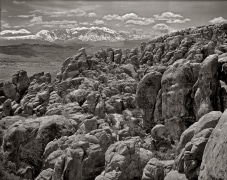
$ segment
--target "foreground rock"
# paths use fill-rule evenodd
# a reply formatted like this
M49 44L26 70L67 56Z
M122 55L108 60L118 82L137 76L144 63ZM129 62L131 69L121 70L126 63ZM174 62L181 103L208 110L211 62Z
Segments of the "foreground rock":
M227 109L222 115L217 125L213 131L208 141L203 154L202 160L202 164L200 170L199 176L199 180L216 179L222 179L222 180L226 179L227 175L227 155L226 157L227 151L227 130L226 132L227 126Z
M143 172L143 169L147 162L151 159L153 155L151 151L146 150L142 148L140 148L140 138L138 137L134 137L134 138L123 141L116 142L116 143L111 145L108 149L105 154L105 170L100 176L96 177L96 180L120 180L137 179L141 177Z
M201 117L198 122L197 122L188 128L181 136L180 141L177 148L180 153L177 159L176 160L177 168L180 173L185 173L186 177L190 180L193 180L198 178L200 167L203 157L204 150L210 136L213 130L219 121L219 120L222 115L222 113L218 111L213 111Z
M113 143L114 139L111 134L110 129L98 130L98 129L90 132L85 135L81 135L81 134L69 136L64 136L57 140L52 141L46 146L44 154L45 159L44 164L44 168L37 180L41 178L44 174L48 174L48 177L51 177L55 179L60 179L63 177L69 180L85 180L94 179L97 175L101 173L102 169L104 168L105 160L105 152L109 146L109 145Z
M19 173L26 172L25 169L29 168L33 171L30 178L35 178L41 169L43 161L43 153L47 143L51 141L56 138L60 138L61 136L68 135L72 134L75 130L69 120L62 116L53 115L55 116L48 116L34 119L32 118L25 119L21 119L10 126L7 131L4 135L3 140L3 148L4 156L7 161L10 161L16 165L19 174L23 176L25 175ZM31 164L28 162L34 162Z

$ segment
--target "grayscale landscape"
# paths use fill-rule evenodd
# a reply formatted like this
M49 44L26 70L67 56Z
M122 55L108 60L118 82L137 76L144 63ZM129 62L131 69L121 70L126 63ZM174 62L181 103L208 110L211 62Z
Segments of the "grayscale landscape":
M1 0L0 62L0 180L227 180L227 1L214 1L210 0L190 1L182 0L174 1L156 0L136 1L107 1L23 0Z

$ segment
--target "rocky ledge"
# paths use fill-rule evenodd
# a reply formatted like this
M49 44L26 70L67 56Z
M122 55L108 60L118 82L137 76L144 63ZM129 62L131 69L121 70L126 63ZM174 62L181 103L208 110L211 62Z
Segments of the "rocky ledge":
M87 54L85 49L80 49L74 56L70 57L63 62L62 67L54 80L49 73L39 73L29 77L25 71L21 70L12 76L12 82L4 82L0 83L0 173L0 179L49 180L144 180L203 180L214 179L225 180L227 176L227 46L227 24L220 24L187 29L163 36L146 43L142 43L140 47L129 50L113 49L102 49L93 56Z

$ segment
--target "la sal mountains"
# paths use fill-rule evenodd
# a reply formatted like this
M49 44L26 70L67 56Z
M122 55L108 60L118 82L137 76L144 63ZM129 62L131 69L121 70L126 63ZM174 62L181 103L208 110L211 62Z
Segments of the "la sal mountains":
M103 41L116 42L128 40L137 40L148 39L152 37L154 35L145 35L126 32L119 32L115 30L105 27L96 27L92 26L94 27L80 27L68 29L62 29L46 30L42 30L34 34L29 31L25 29L15 30L4 30L0 32L0 38L6 40L26 40L24 39L33 40L39 40L53 42L60 40L64 41L71 40L76 40L86 42L94 42Z

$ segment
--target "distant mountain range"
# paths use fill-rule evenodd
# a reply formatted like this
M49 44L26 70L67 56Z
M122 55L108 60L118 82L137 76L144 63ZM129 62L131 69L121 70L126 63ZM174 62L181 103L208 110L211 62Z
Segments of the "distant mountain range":
M127 40L139 40L152 38L152 35L142 35L132 34L125 32L120 32L110 29L106 27L77 27L79 28L65 29L57 29L49 31L50 30L42 30L35 34L33 34L27 30L26 29L14 30L5 30L0 32L0 37L1 39L10 40L23 40L25 39L40 40L52 42L57 41L77 40L85 42L93 42L104 41L115 42Z

